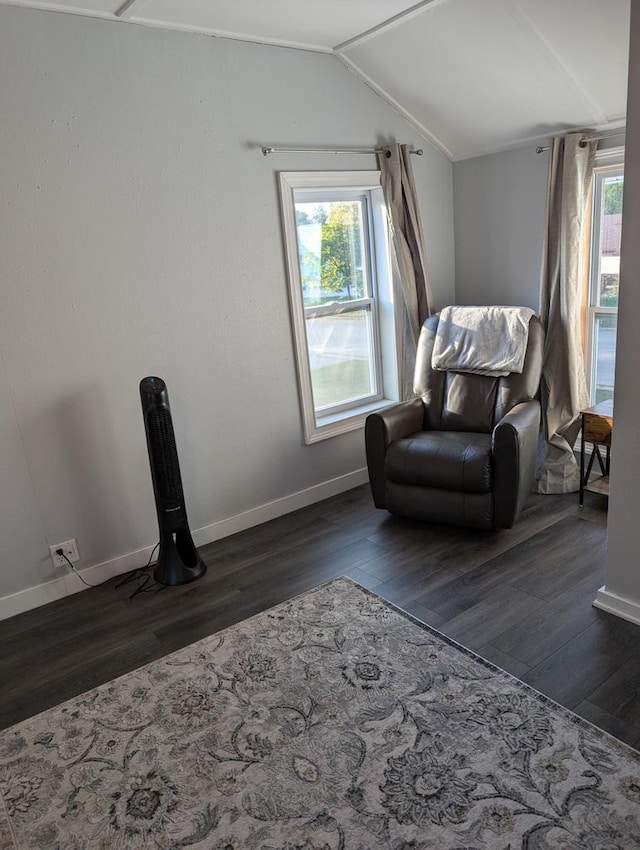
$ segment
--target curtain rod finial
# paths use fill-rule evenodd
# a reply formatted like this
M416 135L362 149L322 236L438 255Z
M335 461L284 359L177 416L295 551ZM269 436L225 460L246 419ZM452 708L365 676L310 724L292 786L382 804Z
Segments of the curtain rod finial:
M273 148L265 146L262 146L261 149L262 153L265 157L269 154L273 152Z

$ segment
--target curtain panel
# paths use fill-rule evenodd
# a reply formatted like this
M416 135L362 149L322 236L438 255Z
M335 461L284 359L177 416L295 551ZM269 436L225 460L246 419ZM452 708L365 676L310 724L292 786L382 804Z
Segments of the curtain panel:
M426 265L423 233L409 145L389 145L390 157L383 153L377 154L381 175L381 183L386 205L396 268L400 279L404 309L404 315L400 363L401 370L400 383L403 400L413 396L413 375L418 337L424 320L433 312L433 298Z
M535 491L546 494L574 492L579 489L580 473L573 449L580 427L580 411L590 403L585 373L582 343L580 278L581 248L586 212L594 166L597 140L584 140L584 134L579 133L554 138L551 146L547 195L546 226L540 292L540 314L546 333L545 339L541 388L542 420L543 426L540 440Z

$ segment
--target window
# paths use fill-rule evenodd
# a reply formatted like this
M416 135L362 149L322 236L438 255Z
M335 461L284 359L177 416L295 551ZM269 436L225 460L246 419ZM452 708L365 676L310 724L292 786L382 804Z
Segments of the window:
M279 175L288 269L290 299L305 436L308 443L361 427L368 413L397 398L397 368L395 350L395 329L386 219L378 172L329 172L289 173Z
M599 154L594 173L592 191L592 222L590 240L588 295L586 330L586 370L592 405L613 398L614 384L620 258L620 248L622 217L623 173L622 154L618 151Z

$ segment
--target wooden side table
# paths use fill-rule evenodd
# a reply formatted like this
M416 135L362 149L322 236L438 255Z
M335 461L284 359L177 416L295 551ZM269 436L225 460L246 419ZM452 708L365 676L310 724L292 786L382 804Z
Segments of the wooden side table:
M584 501L584 491L596 492L608 495L609 491L609 477L611 437L613 425L613 400L611 399L581 411L582 425L581 433L580 482L579 504L582 508ZM590 477L594 462L597 458L602 475L590 481ZM585 471L585 442L590 442L592 446L592 453ZM606 448L606 459L603 461L600 449L601 446Z

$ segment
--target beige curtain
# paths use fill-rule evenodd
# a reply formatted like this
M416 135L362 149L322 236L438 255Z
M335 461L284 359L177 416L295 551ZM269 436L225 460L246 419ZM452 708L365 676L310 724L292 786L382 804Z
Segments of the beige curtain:
M573 492L579 489L579 470L573 449L580 427L580 410L589 405L581 338L581 311L580 266L582 236L597 144L594 140L584 141L584 134L572 134L553 139L550 155L547 201L547 220L540 293L540 314L546 333L543 360L541 391L543 425L538 456L536 491L544 494Z
M417 343L422 323L433 311L433 297L426 267L423 233L411 160L410 145L389 145L390 156L380 152L378 158L381 175L381 183L386 204L395 259L401 283L404 308L403 337L401 341L401 376L400 385L403 399L409 398L413 393L412 383Z

